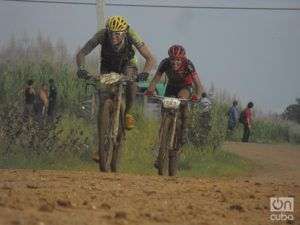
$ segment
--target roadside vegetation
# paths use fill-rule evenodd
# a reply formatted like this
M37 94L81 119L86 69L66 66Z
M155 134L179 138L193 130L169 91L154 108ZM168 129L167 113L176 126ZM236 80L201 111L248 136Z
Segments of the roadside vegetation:
M86 87L84 82L76 79L74 64L62 40L54 44L49 39L40 35L35 39L24 38L20 39L13 38L4 46L0 46L0 168L60 169L67 170L98 170L97 166L91 159L92 152L97 149L96 132L96 119L82 108L82 104L92 93L92 89ZM208 117L203 114L199 108L195 107L191 110L190 123L190 134L189 143L184 148L180 162L180 176L226 176L237 175L249 172L252 167L252 163L237 156L222 150L222 144L226 141L227 111L229 102L214 97L211 113ZM121 172L144 174L155 174L156 172L153 166L159 122L158 118L144 117L143 108L140 104L136 104L134 112L137 119L136 128L126 133L126 144L122 155ZM27 79L35 79L35 87L38 88L43 82L47 82L50 78L54 79L58 89L57 118L52 122L45 120L42 125L34 119L25 122L22 117L24 100L23 89ZM295 142L299 143L300 131L292 122L276 122L264 119L255 121L253 136L253 141L262 142ZM238 141L241 136L241 131L239 130L229 139ZM89 71L96 71L95 67L91 67ZM210 96L214 95L214 90L210 90Z

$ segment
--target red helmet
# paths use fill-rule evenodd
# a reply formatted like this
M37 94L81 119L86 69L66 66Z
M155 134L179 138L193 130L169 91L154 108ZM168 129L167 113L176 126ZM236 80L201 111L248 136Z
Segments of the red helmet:
M168 51L168 54L170 58L185 58L186 56L185 50L183 46L179 45L174 45L170 47Z

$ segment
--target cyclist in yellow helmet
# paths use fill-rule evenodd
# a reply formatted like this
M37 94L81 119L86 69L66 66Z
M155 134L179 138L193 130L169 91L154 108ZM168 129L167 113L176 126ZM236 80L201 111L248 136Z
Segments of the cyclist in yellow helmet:
M138 50L141 55L145 58L145 62L143 70L137 77L141 80L146 80L155 63L155 60L148 46L146 45L137 32L132 29L125 18L121 16L112 16L107 19L105 28L97 32L84 46L78 53L76 57L76 60L78 68L77 74L79 78L88 80L89 76L84 66L85 64L85 56L89 54L94 48L100 44L102 46L101 55L101 74L113 72L121 73L132 76L137 74L137 67L134 47ZM129 129L133 128L134 118L129 114L136 92L136 83L133 82L127 86L126 95L126 128Z

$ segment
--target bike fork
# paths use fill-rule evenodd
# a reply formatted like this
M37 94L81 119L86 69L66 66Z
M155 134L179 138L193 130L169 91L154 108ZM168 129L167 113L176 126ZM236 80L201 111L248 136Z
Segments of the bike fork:
M178 113L176 110L174 117L171 130L171 135L170 146L170 150L173 150L174 146L174 139L176 130L176 126L177 122Z
M118 88L117 96L117 100L116 103L114 119L113 124L113 142L114 144L117 143L117 139L119 128L119 124L120 112L122 100L122 86L121 84Z

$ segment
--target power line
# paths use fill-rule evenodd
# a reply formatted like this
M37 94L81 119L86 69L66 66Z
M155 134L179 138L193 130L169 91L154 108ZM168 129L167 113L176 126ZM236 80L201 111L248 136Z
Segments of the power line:
M191 6L185 5L169 5L141 4L136 4L114 3L106 3L107 6L129 7L150 8L169 8L190 9L206 9L227 10L259 10L280 11L300 11L300 7L246 7L224 6L195 6L189 5ZM57 4L79 5L96 5L96 3L88 2L74 2L58 1L36 0L4 0L2 1L23 2L36 3Z
M96 3L86 2L73 2L57 1L37 0L2 0L4 1L21 2L38 3L55 4L60 4L77 5L96 5Z
M300 8L281 8L263 7L234 7L226 6L222 7L218 6L197 6L171 5L158 5L140 4L127 4L111 3L107 3L108 6L121 6L138 7L165 8L173 8L192 9L223 9L242 10L300 10Z

